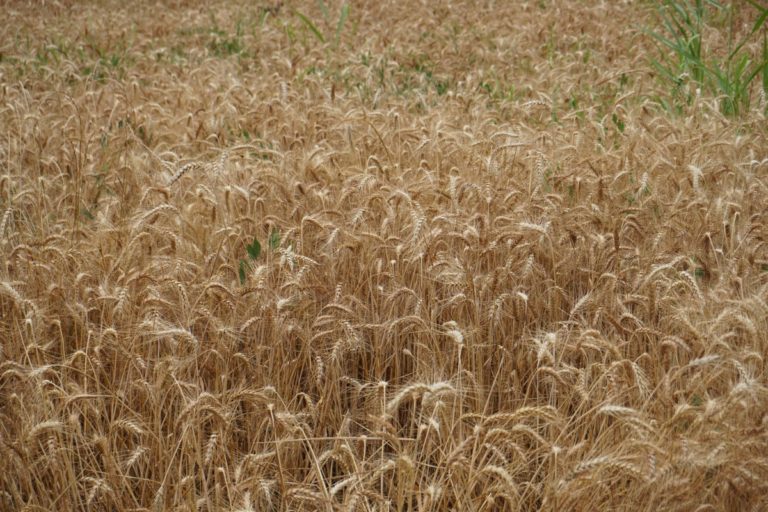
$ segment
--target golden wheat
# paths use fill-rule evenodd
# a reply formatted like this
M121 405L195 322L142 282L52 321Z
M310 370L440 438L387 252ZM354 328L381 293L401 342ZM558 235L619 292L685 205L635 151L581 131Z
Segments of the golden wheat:
M768 234L765 115L757 107L737 120L720 115L717 99L693 93L681 117L664 111L653 98L665 94L646 62L652 42L624 28L652 21L644 6L625 2L407 2L353 3L341 24L342 2L310 3L180 2L149 10L108 2L40 7L12 1L0 42L0 510L352 510L761 510L768 490Z

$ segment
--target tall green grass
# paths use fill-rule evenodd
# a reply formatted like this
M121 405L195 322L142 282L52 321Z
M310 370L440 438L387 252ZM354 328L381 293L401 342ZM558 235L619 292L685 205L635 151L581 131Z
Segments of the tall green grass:
M657 27L645 30L647 34L655 40L659 49L658 58L651 58L651 63L663 81L672 86L668 98L659 97L659 101L668 109L680 112L692 102L696 90L718 97L721 113L731 116L739 116L752 109L755 92L762 89L763 94L768 93L768 42L766 38L766 19L768 15L768 7L761 5L754 0L724 4L713 0L665 0L655 5ZM754 18L745 34L736 27L740 9L749 9ZM714 48L711 36L719 31L726 31L727 48Z

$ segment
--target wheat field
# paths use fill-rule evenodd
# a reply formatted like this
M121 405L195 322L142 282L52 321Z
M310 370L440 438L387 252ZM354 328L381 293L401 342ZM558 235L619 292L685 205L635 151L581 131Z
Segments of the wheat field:
M768 511L768 142L764 91L755 90L752 110L737 118L722 114L716 98L691 88L682 112L667 111L657 99L669 92L647 61L658 50L641 27L654 21L650 2L550 1L216 2L3 2L0 45L0 511L657 511Z

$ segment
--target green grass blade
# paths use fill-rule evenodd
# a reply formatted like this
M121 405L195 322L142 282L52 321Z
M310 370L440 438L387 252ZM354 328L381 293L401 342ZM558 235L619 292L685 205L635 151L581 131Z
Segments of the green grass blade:
M248 267L248 263L244 260L242 258L239 262L238 274L240 285L244 285L246 281L246 268Z
M246 247L249 257L253 260L257 259L261 252L261 246L258 240L254 237L253 243L247 246Z
M305 25L315 36L320 42L325 43L325 39L323 35L320 31L310 19L298 10L294 10L296 14Z
M727 59L730 61L741 49L754 34L764 25L766 20L768 17L768 8L764 9L761 15L756 21L753 26L751 30L739 43L729 55Z
M268 243L271 250L274 250L278 248L280 244L280 235L278 230L277 229L273 229L269 237Z
M763 83L765 80L765 71L768 66L768 61L764 60L754 67L744 80L745 86L748 86L754 79L758 74L763 73ZM763 84L764 89L765 91L765 84Z
M754 0L746 0L747 2L763 13L768 12L768 6L763 6L759 4Z
M763 85L763 91L768 94L768 36L764 31L763 44L763 56L762 69L763 77L762 75Z
M340 17L337 24L335 38L335 42L336 46L338 46L343 28L349 14L350 9L349 4L345 2L341 9Z
M652 65L663 77L672 82L678 81L678 76L674 73L670 67L665 66L657 60L654 59L650 61Z
M682 46L663 36L653 31L649 31L648 34L655 39L664 46L665 46L674 51L678 53L684 53Z
M328 8L326 4L323 0L318 0L318 4L324 19L325 20L327 21L330 16L330 14Z

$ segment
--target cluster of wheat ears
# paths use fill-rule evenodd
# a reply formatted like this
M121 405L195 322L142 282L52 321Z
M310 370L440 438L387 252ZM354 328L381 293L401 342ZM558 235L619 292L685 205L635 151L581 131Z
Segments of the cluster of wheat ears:
M411 511L484 510L765 510L768 505L768 142L762 106L738 119L722 117L715 99L696 94L681 114L663 110L653 99L660 89L643 56L652 49L640 32L624 32L647 15L640 3L572 2L354 3L337 22L341 4L170 3L159 11L109 3L6 4L0 42L0 510Z

